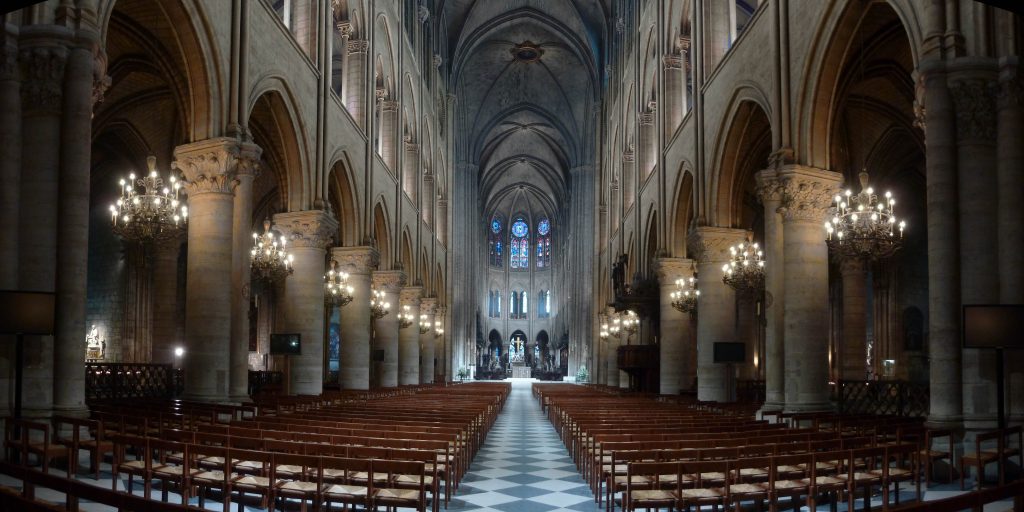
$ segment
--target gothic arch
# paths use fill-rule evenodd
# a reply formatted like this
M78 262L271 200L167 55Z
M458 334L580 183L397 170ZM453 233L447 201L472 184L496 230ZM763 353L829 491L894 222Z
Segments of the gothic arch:
M338 150L331 158L331 164L326 185L327 190L324 196L328 198L339 225L339 231L336 237L340 245L349 246L360 244L362 238L359 232L359 228L362 224L361 219L362 215L359 209L358 192L352 172L353 167L349 155L344 150Z
M711 179L706 182L708 202L707 212L710 225L726 227L741 227L744 221L744 197L745 189L752 187L754 174L767 166L772 144L772 129L767 100L763 93L751 83L739 87L735 92L727 115L718 134Z
M404 228L402 233L401 242L400 262L403 270L406 272L408 281L412 283L416 267L413 259L412 244L410 234L408 228Z
M305 126L298 112L295 100L285 80L278 76L267 76L257 82L253 90L252 101L249 107L249 129L252 133L254 142L263 149L263 158L277 174L282 197L287 211L298 211L308 209L312 206L312 180L307 176L310 168L305 133Z
M390 231L390 216L387 210L383 197L379 197L374 209L373 238L379 253L379 269L386 270L392 269L394 265L392 250L392 241Z
M681 166L676 187L674 187L674 206L671 227L667 232L668 239L665 243L665 247L671 247L671 255L678 257L687 257L687 237L695 212L694 182L692 169L688 163L684 162Z

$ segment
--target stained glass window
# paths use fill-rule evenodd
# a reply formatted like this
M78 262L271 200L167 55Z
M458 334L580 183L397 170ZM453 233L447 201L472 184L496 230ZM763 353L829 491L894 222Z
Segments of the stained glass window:
M536 266L539 268L546 268L550 266L550 239L551 227L548 219L544 218L539 221L537 229L537 237Z
M510 268L515 269L528 269L530 256L529 245L529 227L521 217L511 224L511 230L512 238L510 244Z
M491 219L490 230L488 237L489 253L489 262L492 267L501 268L503 264L502 244L503 224L502 220L497 216Z

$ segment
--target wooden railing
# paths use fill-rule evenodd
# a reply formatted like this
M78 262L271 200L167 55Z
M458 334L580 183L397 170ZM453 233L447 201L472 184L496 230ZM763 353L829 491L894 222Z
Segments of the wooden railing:
M175 369L169 364L113 363L85 363L85 394L87 400L95 400L129 398L172 398L182 393L183 381L180 369Z
M277 371L254 371L250 370L248 373L248 392L250 396L258 394L262 392L266 393L283 391L283 372Z
M929 390L926 383L913 383L905 381L840 381L833 386L833 399L837 402L840 414L870 414L915 417L923 417L928 415L929 405Z

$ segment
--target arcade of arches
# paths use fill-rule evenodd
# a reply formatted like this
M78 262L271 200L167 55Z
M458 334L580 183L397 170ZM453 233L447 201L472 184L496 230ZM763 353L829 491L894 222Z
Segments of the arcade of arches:
M767 410L814 411L832 408L842 383L892 379L926 391L925 412L933 423L983 429L996 421L996 356L960 346L962 304L1024 304L1024 119L1018 55L1024 45L1020 16L971 0L78 0L41 2L6 14L4 58L0 75L0 289L56 292L55 334L27 337L24 362L16 362L12 342L0 344L0 414L12 410L16 366L22 366L25 416L83 413L86 407L85 362L163 364L182 369L185 399L210 402L245 402L252 372L283 372L283 392L308 396L327 389L368 390L471 378L502 379L516 371L547 380L586 375L591 383L724 402L755 395ZM861 169L879 193L892 191L905 224L899 252L880 259L831 258L824 223L837 191L858 190ZM109 214L129 171L144 172L150 155L159 174L180 176L188 218L181 236L145 245L120 239ZM275 282L257 280L249 259L254 233L266 222L292 255L291 274ZM722 281L730 246L750 239L763 249L764 288L740 294ZM1011 421L1024 420L1024 354L1007 353L1006 403ZM347 274L352 300L342 307L324 300L324 275L333 264ZM701 293L693 315L671 307L678 280L695 276ZM299 333L302 352L288 357L272 353L272 334ZM742 363L715 363L715 342L742 343ZM635 326L607 331L627 320L626 309L637 313ZM381 301L390 304L388 315L370 314Z

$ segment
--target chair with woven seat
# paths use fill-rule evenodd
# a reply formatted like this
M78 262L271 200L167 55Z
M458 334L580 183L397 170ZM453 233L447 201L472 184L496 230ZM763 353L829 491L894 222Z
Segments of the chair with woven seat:
M918 460L924 464L925 484L927 486L931 483L933 474L933 467L936 462L944 459L948 459L948 481L952 483L954 464L953 458L954 448L954 435L951 429L928 429L925 434L925 439L923 448L918 453ZM940 448L940 444L943 439L948 439L948 445Z
M320 487L322 480L320 457L311 455L287 453L274 453L271 479L275 482L272 494L271 509L274 511L278 498L299 500L301 512L305 512L307 503L313 503L315 508L320 499ZM277 472L282 468L288 468L287 476L283 476ZM291 471L291 468L301 468L297 471Z
M836 496L831 502L836 503L840 500L842 492L849 492L851 478L853 473L853 457L850 450L842 450L827 452L812 452L809 467L810 475L807 505L810 510L815 510L818 496Z
M169 484L173 484L178 487L183 503L188 503L191 488L190 481L191 476L200 471L190 464L189 456L190 446L181 442L155 438L149 438L149 449L153 453L154 459L151 478L160 482L161 486L161 498L163 502L168 501Z
M275 482L271 480L271 466L273 462L273 454L267 451L236 448L230 448L229 457L233 462L232 468L234 472L231 479L231 486L232 492L238 492L238 504L240 508L247 495L256 495L260 497L260 508L266 508Z
M199 470L190 476L190 482L196 489L196 494L199 499L199 507L203 509L207 492L211 490L221 490L224 510L230 510L230 503L232 491L232 461L230 457L230 449L224 446L197 444L192 446L189 459L191 465Z
M78 467L79 450L84 450L90 453L90 462L89 469L94 475L94 479L99 480L101 462L104 454L113 452L113 443L106 438L103 425L100 421L62 416L54 416L55 429L54 442L67 448L68 452L68 474L73 475L77 473ZM70 437L64 437L59 434L65 429L70 429ZM83 431L91 433L91 437L82 438Z
M366 485L358 484L351 478L357 473L368 474L373 472L373 459L361 459L342 457L322 457L321 462L320 502L317 506L324 505L324 510L331 510L331 503L338 503L348 506L361 506L368 510L373 507L373 499L376 494L372 480L367 481Z
M800 453L796 454L778 455L773 458L769 485L770 510L776 511L780 498L788 498L794 509L798 508L797 504L801 497L806 497L810 492L810 481L808 469L811 465L812 454L808 453Z
M1001 452L1003 448L1003 431L997 430L977 434L974 443L975 449L972 454L963 454L960 459L960 481L961 489L964 489L965 474L966 466L972 466L976 467L978 488L980 489L984 481L984 469L988 464L997 463L1000 484L1004 480ZM985 444L989 445L989 449L981 449ZM996 444L992 450L991 444Z
M857 497L857 490L861 489L865 501L869 502L872 495L872 489L881 486L883 481L883 475L875 470L880 470L882 462L885 458L885 446L872 446L854 449L850 451L850 463L854 466L848 473L848 485L847 489L849 510L853 510Z
M49 425L24 419L16 419L9 417L5 419L5 435L4 448L7 453L17 453L17 459L21 465L28 465L30 456L35 455L39 462L44 473L48 472L49 464L52 460L68 456L66 447L51 442Z
M424 462L424 477L425 485L429 492L432 504L432 511L437 512L440 500L439 489L440 480L437 473L436 464L436 452L429 450L399 449L393 449L391 458L395 460L407 460ZM418 475L397 475L391 480L391 485L397 488L404 488L415 489L418 485Z
M121 474L126 474L128 478L126 486L128 494L132 494L133 480L136 476L143 482L145 495L149 497L150 491L152 468L152 460L148 438L136 435L124 434L116 434L110 437L114 447L114 454L111 466L112 478L112 491L118 491L118 484ZM134 460L128 456L129 452L135 455Z
M693 488L681 488L678 495L677 508L685 509L694 504L699 508L706 505L716 506L722 505L724 509L731 500L727 476L730 472L730 460L721 460L680 461L680 474L685 475L690 475L693 481Z
M639 462L643 461L654 462L659 459L659 452L655 450L625 450L621 451L612 451L609 467L604 470L606 474L605 491L606 510L613 511L615 506L615 493L624 492L630 482L628 474L628 465L633 462ZM650 487L657 479L650 479L646 476L637 475L632 483L633 488Z
M390 508L403 507L414 508L420 512L425 512L426 506L426 491L424 462L410 461L373 459L373 465L372 474L377 475L382 474L387 476L387 482L393 482L397 475L412 475L418 477L418 484L416 490L407 485L403 488L398 488L393 485L389 484L382 488L378 488L373 500L374 508L380 504ZM374 485L371 479L370 485Z
M773 463L773 457L767 457L750 457L737 459L731 463L731 469L729 479L727 483L728 495L727 508L730 503L734 503L737 511L740 511L740 502L745 501L753 501L758 503L759 511L763 502L770 499L770 485L769 481Z
M680 462L676 461L662 462L641 461L628 462L624 489L621 501L623 511L630 512L639 509L655 509L666 508L674 510L681 484ZM674 480L669 481L666 477L674 474ZM657 482L656 486L651 483Z
M916 490L916 502L921 500L920 480L918 470L919 463L917 458L920 451L917 444L898 444L886 446L882 467L878 469L874 469L868 472L875 474L880 474L882 478L883 498L883 506L888 506L889 501L890 487L894 487L895 498L894 503L899 506L899 483L908 481L914 482Z

